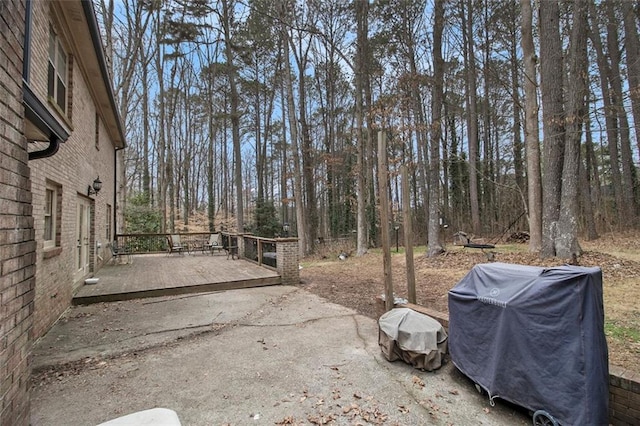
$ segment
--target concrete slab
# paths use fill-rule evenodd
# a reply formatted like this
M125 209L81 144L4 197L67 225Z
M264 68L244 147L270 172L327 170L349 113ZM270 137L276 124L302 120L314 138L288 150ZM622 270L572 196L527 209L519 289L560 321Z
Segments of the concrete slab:
M400 362L388 363L382 356L377 344L378 329L375 321L295 287L278 286L228 291L213 294L146 300L147 304L135 301L72 308L68 313L35 348L32 402L32 425L51 425L63 418L68 426L97 424L133 412L158 407L175 409L183 425L343 424L436 425L525 425L531 422L526 413L507 405L490 406L487 397L478 394L472 384L449 364L436 372L424 373Z
M190 335L216 330L225 325L233 323L260 310L266 301L295 291L295 287L259 287L251 291L245 290L224 291L205 294L142 299L110 303L102 303L73 307L67 311L51 330L37 342L33 349L32 367L36 371L47 366L73 362L87 358L108 357L130 352L140 351L184 338Z

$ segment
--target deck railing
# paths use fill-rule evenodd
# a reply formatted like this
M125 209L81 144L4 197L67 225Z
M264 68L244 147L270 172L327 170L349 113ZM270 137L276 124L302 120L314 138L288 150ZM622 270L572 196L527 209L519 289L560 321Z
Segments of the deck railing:
M259 264L273 268L277 268L277 240L273 239L258 237L251 235L243 235L243 257Z
M238 255L246 260L254 262L261 266L277 270L281 275L283 283L290 284L295 284L299 283L298 260L298 238L282 238L274 239L258 237L248 234L239 234L222 232L222 245L229 255ZM125 248L132 254L146 254L168 252L168 235L179 235L182 246L191 253L205 252L210 232L193 232L183 233L163 233L117 234L115 240L119 248Z
M145 254L166 252L168 248L167 236L172 235L179 235L181 244L190 250L201 250L204 243L208 241L210 233L196 232L188 233L166 233L154 234L148 233L126 234L120 234L116 235L118 247L125 247L133 254ZM236 234L222 232L222 246L225 248L232 248L237 254L241 254L244 258L273 268L277 268L276 250L277 240L258 237L250 235L244 235L240 236ZM242 241L242 247L239 246L238 241L241 237ZM237 251L240 247L241 252Z
M167 233L153 234L149 233L131 234L120 234L116 235L116 240L119 247L125 247L133 254L145 254L165 252L168 250L167 236L172 235L180 235L180 241L186 247L192 247L201 246L203 242L208 240L210 233L205 233L199 232L197 233Z

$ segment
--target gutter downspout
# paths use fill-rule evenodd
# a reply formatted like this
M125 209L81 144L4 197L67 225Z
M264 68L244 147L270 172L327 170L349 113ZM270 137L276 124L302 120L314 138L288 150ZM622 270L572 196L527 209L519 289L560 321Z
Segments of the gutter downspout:
M25 9L25 35L23 53L23 67L22 76L24 81L28 82L30 66L30 56L31 52L30 45L32 22L32 18L31 14L32 8L32 0L26 0Z
M116 240L116 236L118 232L117 227L118 206L117 201L118 190L117 183L118 179L117 178L118 174L117 165L117 159L118 151L125 149L116 147L114 150L114 167L113 165L114 172L113 183L114 183L113 206L114 206L113 211L113 240Z
M28 160L33 160L50 157L57 153L59 149L59 140L56 136L52 136L49 141L49 145L45 149L33 152L29 152Z
M38 122L43 122L50 127L53 132L49 139L49 144L45 149L28 153L28 160L33 160L50 157L57 153L60 145L61 139L59 135L68 136L62 127L57 124L44 107L41 107L40 103L29 87L30 62L31 58L31 40L32 18L32 0L26 0L25 7L25 31L23 51L23 67L22 71L23 87L23 103L25 107L25 117L30 118L36 118Z

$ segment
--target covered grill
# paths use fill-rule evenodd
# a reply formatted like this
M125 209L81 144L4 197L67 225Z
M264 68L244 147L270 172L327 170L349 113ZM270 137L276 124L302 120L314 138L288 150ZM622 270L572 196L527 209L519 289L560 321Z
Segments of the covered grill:
M601 269L567 266L547 268L498 263L476 265L449 293L449 349L453 363L466 375L488 392L491 399L498 397L535 411L544 410L553 422L557 421L564 425L585 425L608 424L608 354L605 336Z

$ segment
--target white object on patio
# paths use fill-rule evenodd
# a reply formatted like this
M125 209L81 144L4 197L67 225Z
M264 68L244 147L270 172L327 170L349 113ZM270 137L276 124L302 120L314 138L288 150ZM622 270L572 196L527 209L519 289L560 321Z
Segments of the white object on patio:
M102 423L96 426L168 426L182 426L176 412L172 410L164 408L154 408L152 409L137 412Z

